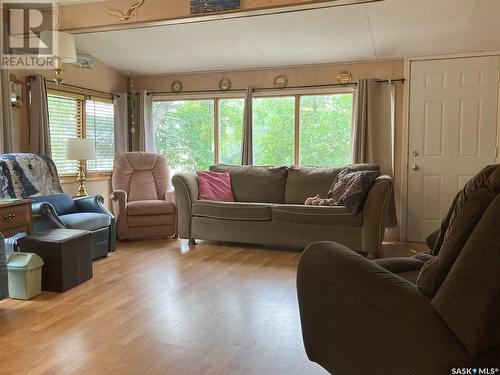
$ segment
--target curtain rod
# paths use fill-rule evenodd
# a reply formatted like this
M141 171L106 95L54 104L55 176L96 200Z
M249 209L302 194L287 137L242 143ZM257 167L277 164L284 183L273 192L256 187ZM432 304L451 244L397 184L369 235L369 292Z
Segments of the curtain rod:
M350 83L339 83L327 84L311 85L289 86L284 88L274 87L253 88L252 90L255 92L259 91L280 90L286 91L288 89L300 89L328 87L346 87L357 86L357 82L352 82ZM234 88L236 89L220 90L215 89L213 90L190 90L178 92L166 91L152 92L148 92L148 95L178 94L186 94L207 93L236 92L244 92L247 90L244 88ZM406 79L402 78L401 79L387 80L376 80L375 83L390 83L395 82L404 83Z
M77 89L82 90L103 94L115 96L116 94L100 90L85 87L77 85L70 84L62 82L59 86L63 86L69 88ZM32 80L36 79L36 76L30 74L27 78L28 80ZM49 80L48 84L51 84L56 85L56 90L58 86L57 86L53 81Z

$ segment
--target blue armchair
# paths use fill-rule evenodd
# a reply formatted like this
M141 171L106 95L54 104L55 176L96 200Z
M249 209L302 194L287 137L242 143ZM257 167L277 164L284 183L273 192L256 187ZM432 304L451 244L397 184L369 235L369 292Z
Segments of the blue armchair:
M33 231L38 232L43 230L55 228L89 230L92 234L92 248L93 260L104 257L110 252L116 251L115 217L103 206L103 197L99 195L89 196L73 199L63 192L59 180L56 167L53 161L49 157L30 154L17 153L19 154L0 154L0 197L9 198L28 198L33 199L32 209L33 213Z

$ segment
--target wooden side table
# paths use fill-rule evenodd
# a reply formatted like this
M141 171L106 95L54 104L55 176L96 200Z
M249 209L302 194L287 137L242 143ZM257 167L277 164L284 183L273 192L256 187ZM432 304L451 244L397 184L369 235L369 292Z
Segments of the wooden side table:
M0 232L3 237L10 237L18 233L23 232L31 233L32 229L32 201L28 199L22 199L20 200L8 200L4 201L0 200Z
M31 233L32 229L32 201L28 199L21 199L19 200L0 200L0 284L0 300L8 296L8 289L7 268L5 254L4 238L13 236L21 232Z

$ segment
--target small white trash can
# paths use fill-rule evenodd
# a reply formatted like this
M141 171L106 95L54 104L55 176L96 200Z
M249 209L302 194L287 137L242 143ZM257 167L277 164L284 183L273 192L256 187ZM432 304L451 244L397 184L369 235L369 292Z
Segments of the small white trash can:
M41 282L43 261L42 258L35 254L31 253L14 252L7 261L8 275L8 281L9 297L15 299L28 300L40 294L41 292Z

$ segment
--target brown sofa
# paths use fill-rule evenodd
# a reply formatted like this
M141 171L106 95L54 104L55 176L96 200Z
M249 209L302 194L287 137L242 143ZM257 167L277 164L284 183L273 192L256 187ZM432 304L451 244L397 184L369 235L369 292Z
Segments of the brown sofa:
M303 205L306 198L318 194L326 195L331 184L336 176L343 168L289 167L269 167L214 165L209 170L230 172L233 192L236 202L219 202L199 200L197 178L195 174L189 173L175 175L172 180L175 190L176 202L178 210L178 231L180 238L212 240L271 245L279 245L299 248L317 240L334 240L371 257L377 257L384 234L386 212L392 189L392 179L388 176L381 176L376 180L369 193L362 212L356 215L350 214L345 207L330 207L308 206ZM370 165L352 165L353 169L371 169L379 167Z
M473 373L495 374L500 362L500 165L486 168L472 180L457 197L439 231L428 238L428 244L433 254L419 254L414 257L369 260L335 242L318 242L308 245L299 262L297 280L298 295L304 343L308 357L333 374L344 375L375 374L436 375L440 374L465 373L451 370L478 367L484 369Z

